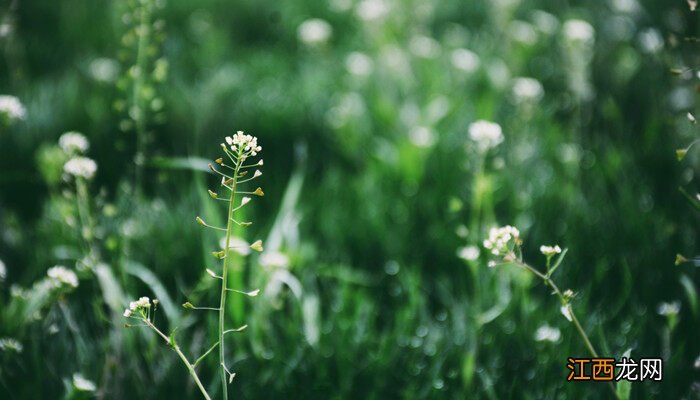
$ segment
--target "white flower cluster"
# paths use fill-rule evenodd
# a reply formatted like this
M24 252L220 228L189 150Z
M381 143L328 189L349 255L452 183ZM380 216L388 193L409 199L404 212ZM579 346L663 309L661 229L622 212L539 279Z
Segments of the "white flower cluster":
M67 132L61 135L59 139L59 145L63 151L70 155L84 153L89 149L89 143L87 139L83 134L76 132L70 131L72 132Z
M63 266L54 266L47 271L47 275L50 279L54 287L68 286L74 288L78 287L78 279L76 274L72 271Z
M562 252L561 248L557 245L553 246L549 246L543 245L541 246L540 247L540 252L544 255L548 257L550 257L556 254L560 254Z
M472 73L477 70L480 64L480 59L478 55L470 50L463 48L459 48L452 51L451 56L451 62L454 68L458 69L467 73Z
M477 260L480 254L480 251L478 247L473 245L462 247L457 250L458 257L464 260L469 261L473 261Z
M672 302L665 302L660 304L657 308L657 314L664 316L668 316L677 315L680 311L680 302L676 301Z
M513 80L513 94L516 101L520 103L535 102L539 101L542 97L544 93L542 85L539 81L533 78L524 77L520 77Z
M305 44L310 46L321 45L327 42L331 36L332 32L332 28L330 24L324 20L315 18L304 21L304 22L298 26L297 33L298 39Z
M500 125L493 122L482 120L478 120L478 121L471 123L469 127L469 135L470 139L476 142L480 151L484 152L499 145L504 139Z
M74 387L77 391L88 392L93 392L97 389L95 383L87 379L80 373L74 373L72 382Z
M591 42L594 38L595 31L593 27L587 22L583 20L577 19L572 19L565 22L563 26L564 35L567 40L572 43L581 43L585 44Z
M126 317L131 317L135 311L140 310L148 309L152 306L149 297L144 296L137 300L129 303L129 308L125 309L123 316Z
M245 134L243 131L238 131L235 135L231 136L227 136L225 139L227 144L230 146L231 151L238 152L241 148L243 155L257 156L255 155L262 150L262 147L257 144L257 137Z
M23 346L20 342L13 338L6 337L4 338L0 338L0 352L8 352L13 351L11 352L21 353L23 350Z
M518 229L512 226L508 225L500 228L494 227L489 230L489 238L483 242L483 246L487 249L489 249L493 255L500 256L506 255L512 251L509 245L511 241L516 244L519 242L520 233Z
M78 156L79 157L74 157L67 161L64 165L64 172L69 175L77 177L82 177L86 179L92 179L97 171L97 165L94 160L86 157Z
M543 341L556 342L560 340L561 334L560 330L558 328L549 326L545 324L539 327L535 333L535 341Z
M21 120L25 118L26 114L26 109L22 104L17 97L9 95L0 95L0 114L5 114L10 121L17 120Z

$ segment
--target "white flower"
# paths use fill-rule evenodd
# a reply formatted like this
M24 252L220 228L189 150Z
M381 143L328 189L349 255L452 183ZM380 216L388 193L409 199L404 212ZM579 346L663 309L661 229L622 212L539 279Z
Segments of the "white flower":
M556 254L560 254L562 250L561 249L558 245L553 246L549 246L543 245L541 246L540 247L540 252L544 255L548 257L550 257Z
M0 338L0 352L7 352L12 351L20 354L23 350L23 345L17 340L13 338L6 337L4 338Z
M473 245L462 247L457 250L458 257L467 261L475 261L480 256L480 251L478 247Z
M128 318L129 316L130 318L132 314L132 310L128 308L126 309L125 310L123 316Z
M141 310L147 309L151 307L151 303L149 297L144 296L136 300L129 303L129 307L124 311L123 316L126 317L131 317L134 312ZM153 304L156 304L157 300L153 300Z
M99 82L103 82L107 83L116 81L119 71L119 64L116 60L109 58L96 58L90 63L89 67L89 71L92 78Z
M480 60L477 54L467 49L459 48L452 51L451 56L451 62L454 67L467 73L471 73L477 70L480 64Z
M289 258L284 254L280 252L274 251L267 251L260 255L259 264L264 267L273 268L287 268L289 264Z
M76 274L72 271L63 266L54 266L47 271L47 276L52 279L56 287L61 287L59 286L66 285L75 288L78 286L78 279Z
M380 19L386 15L389 11L389 7L384 0L363 0L357 5L356 12L359 18L365 21L371 21Z
M92 179L97 171L97 165L94 160L86 157L79 156L71 159L66 162L64 166L64 172L69 175L77 177L82 177L86 179Z
M572 19L566 21L563 26L564 33L565 37L569 42L576 43L587 43L591 42L594 38L595 31L593 27L587 22L583 20L577 19Z
M262 151L262 147L257 144L257 137L245 134L241 131L237 131L237 133L232 136L228 136L224 139L229 146L232 152L237 153L240 151L242 156L256 156L258 152Z
M560 311L565 318L569 321L573 321L573 319L571 310L571 306L570 304L566 304L561 306Z
M677 315L680 310L680 301L669 302L671 303L665 302L658 305L657 312L659 315L666 316Z
M96 389L96 384L91 381L83 377L83 375L79 373L75 373L73 376L73 385L78 391L89 392L94 392Z
M332 28L330 24L324 20L315 18L304 21L304 22L298 26L297 33L298 39L305 44L311 46L324 44L328 41L332 33Z
M428 36L418 35L410 39L409 45L409 49L415 56L428 59L437 57L439 55L441 48L439 43L434 39Z
M26 114L26 109L22 104L17 97L9 95L0 95L0 114L5 114L10 121L17 120L21 120L25 118Z
M245 205L251 201L251 198L249 197L243 197L241 203L241 207Z
M664 40L662 36L658 30L651 28L642 31L639 35L639 42L643 50L648 53L655 53L659 51L663 48L664 44Z
M511 242L517 245L519 242L520 233L518 229L512 226L508 225L500 228L494 227L489 230L489 238L483 242L483 246L491 251L492 254L496 256L503 256L509 254L512 249L510 246Z
M359 76L366 76L370 74L373 68L373 62L371 58L365 54L360 52L352 52L345 58L345 64L346 68L351 74Z
M76 132L66 132L60 136L59 141L59 145L63 151L69 154L83 153L87 151L89 147L89 143L87 139L83 134Z
M495 147L501 143L504 139L500 125L496 123L483 120L479 120L469 125L469 135L470 139L476 142L479 149L482 152Z
M424 148L429 147L433 145L435 141L435 134L431 128L423 126L414 126L409 132L409 139L415 146Z
M229 248L238 253L244 256L250 254L249 243L243 239L236 237L232 236L229 241ZM223 250L226 245L226 237L220 239L220 246Z
M539 327L535 333L535 341L543 341L556 342L560 339L561 335L560 330L557 328L548 326L546 324Z
M510 23L509 28L510 33L513 40L522 43L526 45L532 45L536 43L538 38L537 33L533 26L529 23L524 21L519 21L517 20Z
M516 101L520 103L531 102L536 102L540 100L544 93L543 87L539 81L535 79L526 77L519 77L514 79L513 84L513 94Z

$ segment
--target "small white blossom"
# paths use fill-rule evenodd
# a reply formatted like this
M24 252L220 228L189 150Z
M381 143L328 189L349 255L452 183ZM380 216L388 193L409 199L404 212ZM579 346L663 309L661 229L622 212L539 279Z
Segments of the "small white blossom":
M680 311L680 302L676 301L672 302L665 302L660 304L657 308L657 312L659 315L666 316L677 315Z
M63 169L66 174L77 177L82 177L86 179L92 179L97 171L97 165L94 160L86 157L79 156L71 159L66 162Z
M134 312L141 310L149 309L151 307L151 303L149 297L144 296L136 300L129 303L129 307L125 311L123 315L125 317L131 317ZM156 300L154 300L153 304L156 304Z
M287 268L289 265L289 258L284 254L280 252L274 251L267 251L260 255L259 264L264 267L273 268Z
M250 202L251 200L251 198L249 197L243 197L241 202L241 206L243 206Z
M543 341L556 342L560 339L561 335L560 330L555 327L551 327L545 324L539 327L535 333L535 341Z
M363 53L359 52L352 52L345 58L345 64L346 68L351 74L359 76L365 76L369 75L372 71L373 67L373 61L370 57Z
M513 94L516 101L520 103L531 102L536 102L540 100L544 93L543 87L539 81L535 79L526 77L514 78L513 85Z
M17 340L13 338L6 337L4 338L0 338L0 352L8 352L13 351L11 352L21 353L23 350L23 345Z
M0 95L0 115L4 114L11 122L15 120L23 120L26 116L26 109L22 104L17 97L9 95Z
M459 48L452 51L451 56L451 62L454 67L467 73L471 73L477 70L480 64L480 60L478 55L471 51L467 49L463 48Z
M478 247L473 245L469 245L471 246L467 246L459 248L457 252L458 257L467 261L473 261L477 260L480 254L480 251Z
M78 153L82 153L86 152L89 148L89 143L87 139L83 134L76 132L66 132L60 136L59 141L59 145L63 151L67 153L72 155Z
M79 373L74 373L72 381L73 381L73 385L78 391L89 392L93 392L97 389L95 383L83 377L83 375Z
M78 286L78 279L76 274L72 271L63 266L54 266L47 271L47 276L53 280L55 286L59 287L63 285L69 286L75 288Z
M569 321L573 321L573 319L571 310L571 306L570 304L566 304L561 306L560 311L565 318Z
M556 254L560 254L562 250L561 249L558 245L553 246L549 246L543 245L541 246L540 247L540 252L544 255L548 257L550 257Z
M587 22L583 20L577 19L572 19L566 21L563 26L563 29L565 37L569 42L576 43L587 43L591 42L594 38L595 31L593 27Z
M227 136L225 139L226 143L230 146L231 151L235 153L241 152L242 156L256 156L261 150L262 152L262 147L257 144L257 137L245 134L241 131L237 131L237 133L232 136Z
M480 151L486 151L499 145L504 139L500 125L496 123L483 120L480 120L470 124L469 129L469 135L470 139L476 142Z
M422 35L419 35L412 37L409 43L409 49L415 56L428 59L434 58L438 56L441 49L440 44L436 40L431 37Z
M520 233L518 229L512 226L508 225L500 228L494 227L490 229L488 239L484 240L483 245L486 249L490 250L493 255L498 256L503 256L509 254L512 250L510 244L512 243L517 245L519 242Z
M297 33L298 39L305 44L311 46L324 44L329 40L332 34L332 28L330 24L324 20L315 18L304 21L304 22L298 26Z
M357 5L356 12L359 18L365 21L372 21L380 19L384 17L389 11L389 7L385 0L363 0Z
M108 83L116 81L119 71L119 64L116 60L108 58L96 58L90 63L89 67L89 71L92 78L99 82L103 82Z

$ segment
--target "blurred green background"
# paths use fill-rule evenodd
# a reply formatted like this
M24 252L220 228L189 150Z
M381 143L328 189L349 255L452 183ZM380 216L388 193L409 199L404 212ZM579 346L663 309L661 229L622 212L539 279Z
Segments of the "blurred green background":
M215 315L184 310L181 303L217 304L219 287L203 271L221 267L210 254L221 238L196 224L198 214L210 222L225 219L225 212L206 195L219 181L206 169L206 160L218 158L223 137L241 129L258 137L265 163L260 183L267 194L247 210L255 225L236 234L266 243L265 253L237 260L233 282L243 289L261 288L260 297L230 302L229 321L250 328L230 339L228 358L237 376L229 390L235 399L318 399L613 398L605 383L567 383L566 357L589 355L546 286L512 266L490 268L481 244L490 226L512 224L523 232L525 260L542 269L540 245L557 243L570 251L554 278L561 288L575 290L574 308L601 355L619 358L630 348L632 357L664 357L664 381L633 383L632 398L700 399L700 351L697 290L700 278L692 263L673 264L677 252L691 258L697 251L698 215L692 203L699 186L694 176L700 157L692 148L680 163L674 150L687 146L698 133L685 115L696 108L698 45L692 38L699 26L687 3L630 0L582 1L295 0L282 2L187 0L1 0L0 5L0 95L17 96L24 109L0 122L0 397L10 399L199 399L199 393L175 355L149 330L124 327L123 308L143 294L163 301L155 323L165 330L177 329L178 343L194 359L216 339ZM56 143L65 131L81 131L91 142L86 155L97 161L97 174L88 184L88 205L61 171L66 158ZM469 137L469 125L480 118L501 124L504 142L484 152ZM47 269L63 264L79 276L78 288L45 289ZM216 361L213 357L198 369L213 395L220 398Z

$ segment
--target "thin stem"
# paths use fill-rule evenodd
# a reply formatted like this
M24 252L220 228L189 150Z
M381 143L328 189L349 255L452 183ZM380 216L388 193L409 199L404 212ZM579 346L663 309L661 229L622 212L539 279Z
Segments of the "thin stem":
M165 342L174 350L182 361L186 366L189 372L202 394L206 400L211 400L211 398L204 387L192 365L176 343L167 336L156 327L151 321L144 317L143 320L147 326L154 330L158 335L162 337Z
M596 358L599 358L598 354L575 314L574 310L569 301L563 294L556 284L547 276L541 273L531 266L519 260L517 260L512 263L529 271L544 281L545 285L550 286L563 304L568 306L568 310L571 317L571 321L591 354ZM611 382L609 382L611 390L612 390L616 398L619 398L614 386Z
M223 396L224 400L228 400L228 391L225 362L225 345L224 341L225 323L224 316L225 318L226 293L229 263L229 259L228 254L230 250L230 244L233 227L231 221L233 217L235 196L236 194L237 177L241 164L236 161L236 168L231 187L231 192L227 214L227 223L225 245L224 251L226 256L223 263L222 282L220 298L219 317L219 346L220 364L222 368L220 373L221 377ZM226 154L229 155L229 152L224 148Z
M146 136L146 121L145 117L146 111L142 99L142 93L148 60L147 48L150 40L150 25L151 11L149 2L145 2L140 9L140 18L139 25L137 29L139 38L137 48L137 54L136 65L138 69L138 73L135 78L132 95L132 99L133 105L136 109L135 121L137 138L136 161L136 188L140 191L143 171L143 165L145 161Z

